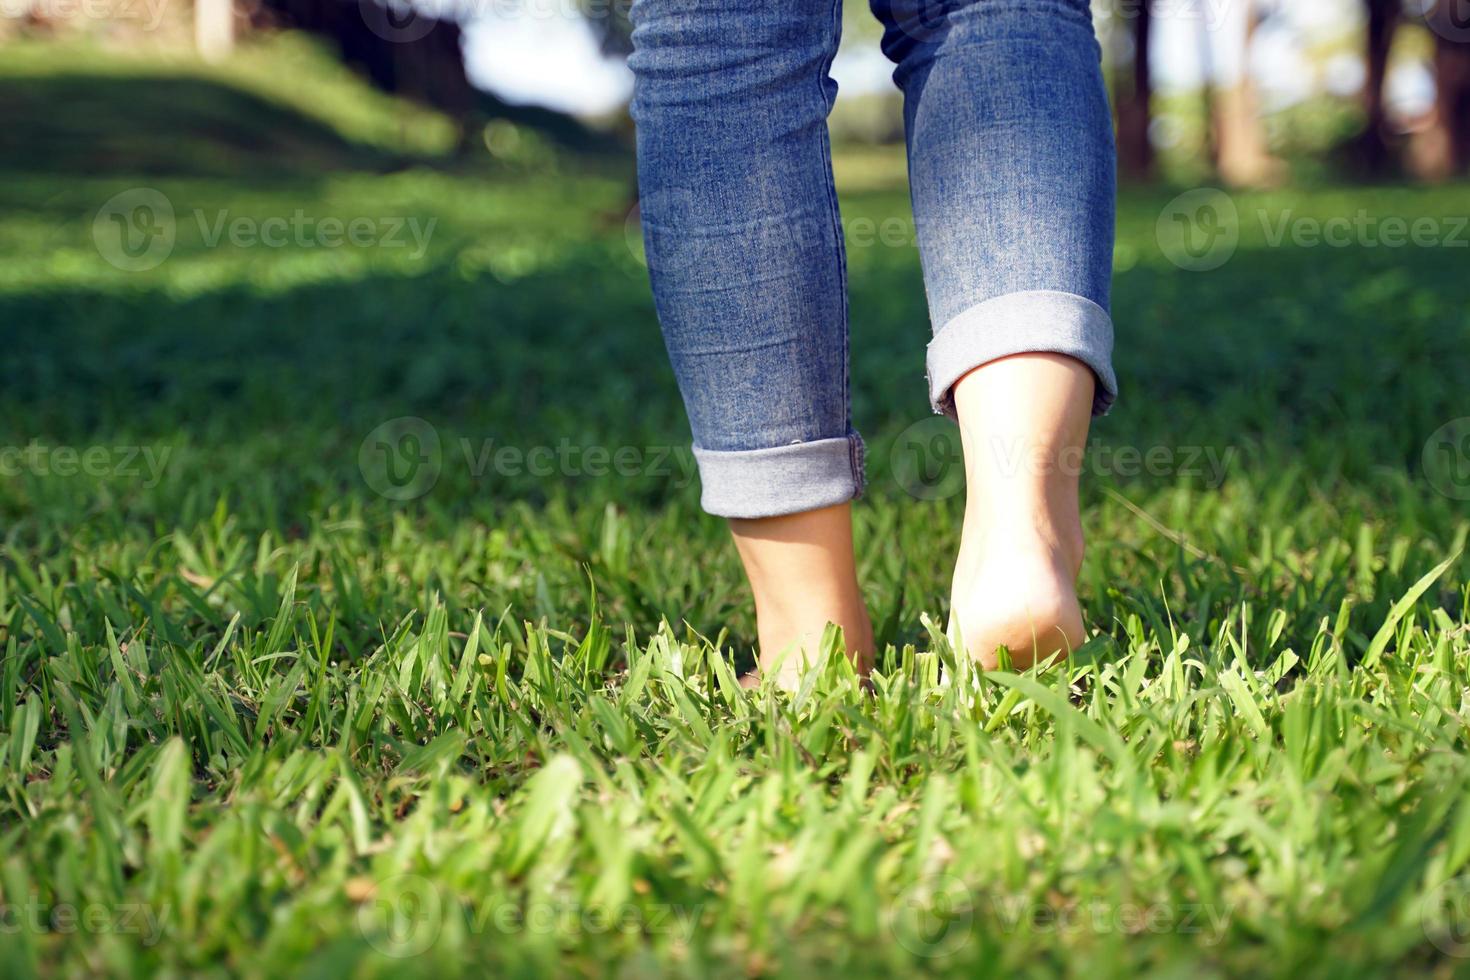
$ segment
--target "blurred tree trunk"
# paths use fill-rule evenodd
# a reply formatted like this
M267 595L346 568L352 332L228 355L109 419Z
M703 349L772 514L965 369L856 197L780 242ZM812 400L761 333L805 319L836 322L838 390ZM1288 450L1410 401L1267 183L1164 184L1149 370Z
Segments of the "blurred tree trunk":
M1153 153L1150 139L1152 84L1150 60L1150 42L1152 17L1151 0L1137 0L1132 6L1137 8L1132 19L1132 60L1131 85L1117 97L1118 153L1120 170L1125 179L1143 181L1150 179L1153 169ZM1124 3L1125 16L1130 4Z
M1222 180L1231 186L1247 186L1273 183L1279 178L1282 165L1268 151L1254 86L1250 74L1249 57L1257 20L1253 1L1243 0L1240 10L1243 22L1231 35L1232 43L1239 45L1237 52L1238 76L1215 93L1214 117L1217 152L1217 168Z
M1399 19L1402 0L1366 0L1367 12L1366 51L1366 71L1363 95L1366 124L1355 148L1360 168L1369 175L1379 178L1393 169L1395 155L1391 145L1385 102L1385 85L1390 54Z
M1465 173L1470 167L1470 24L1465 15L1462 0L1440 0L1426 17L1435 39L1434 73L1436 84L1436 100L1431 123L1423 135L1418 155L1418 168L1424 176L1439 179Z
M194 9L195 43L199 53L206 61L218 61L228 56L233 49L235 32L233 0L195 0Z
M259 24L309 31L332 42L341 60L381 90L410 99L443 112L458 128L458 150L465 155L474 150L485 119L498 119L532 129L563 147L580 152L608 152L618 148L616 139L589 128L571 114L537 106L511 104L476 88L470 81L464 62L464 29L452 14L457 8L473 12L476 4L415 6L408 2L389 6L386 0L253 0L249 8ZM589 17L614 17L604 29L611 51L625 34L627 0L582 0Z
M343 61L361 72L374 86L442 111L455 122L459 130L459 149L466 153L471 145L471 120L479 98L467 77L462 58L462 28L457 21L407 5L392 8L376 0L264 0L264 4L288 25L333 39Z
M1200 88L1202 131L1201 156L1208 161L1211 168L1218 171L1218 145L1215 123L1215 96L1214 92L1215 62L1212 34L1204 17L1199 17L1196 22L1198 26L1196 31L1197 53L1201 81Z

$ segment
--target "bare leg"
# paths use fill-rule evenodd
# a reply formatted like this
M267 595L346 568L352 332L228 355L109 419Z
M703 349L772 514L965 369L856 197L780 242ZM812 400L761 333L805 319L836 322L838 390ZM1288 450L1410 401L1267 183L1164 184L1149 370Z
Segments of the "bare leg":
M1064 656L1086 639L1075 584L1084 552L1077 488L1093 402L1094 376L1081 362L1059 354L1027 353L991 361L965 375L953 389L967 473L967 499L962 538L952 586L952 611L968 651L986 670L997 667L997 648L1006 646L1016 667L1023 668L1059 652Z
M816 661L822 633L829 622L842 627L848 652L863 674L871 667L873 637L869 614L858 587L852 538L850 505L845 503L803 513L759 519L731 519L731 529L754 594L758 622L760 671L776 671L776 684L790 691L799 685L806 663Z

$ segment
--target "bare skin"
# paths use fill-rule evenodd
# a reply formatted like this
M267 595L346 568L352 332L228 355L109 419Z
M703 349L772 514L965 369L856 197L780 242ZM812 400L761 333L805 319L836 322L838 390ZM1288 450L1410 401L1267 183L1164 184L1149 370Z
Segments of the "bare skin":
M1065 656L1086 639L1075 584L1084 553L1077 486L1090 419L1095 380L1090 370L1075 359L1055 354L1032 353L1002 358L979 367L962 378L953 389L965 460L967 495L962 537L951 589L951 636L962 636L966 650L987 670L998 666L997 649L1004 645L1018 670L1057 654Z
M752 588L757 612L760 672L775 672L775 684L792 691L799 685L805 663L816 661L822 634L829 621L842 628L848 653L864 674L871 666L873 638L869 615L858 585L853 546L850 504L846 503L813 511L763 519L732 519L729 524Z
M1005 646L1016 669L1072 651L1086 636L1074 584L1084 555L1077 488L1095 384L1091 371L1077 360L1058 354L1030 353L1001 358L970 371L954 388L967 477L966 510L951 591L951 634L985 670L998 667L998 648ZM823 630L829 622L842 627L849 654L864 674L872 666L873 640L870 618L857 581L849 504L775 518L730 520L731 529L753 591L757 611L760 673L774 673L777 686L792 691L799 685L805 663L815 662Z

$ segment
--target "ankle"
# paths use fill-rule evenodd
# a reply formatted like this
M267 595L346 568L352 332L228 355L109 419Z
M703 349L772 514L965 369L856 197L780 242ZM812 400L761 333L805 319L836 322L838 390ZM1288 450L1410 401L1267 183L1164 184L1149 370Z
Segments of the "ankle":
M829 622L842 628L846 650L864 670L871 661L872 632L867 609L858 586L853 550L849 504L777 518L731 521L732 530L752 591L756 607L762 671L779 667L779 683L785 687L800 679L803 663L814 663L820 654L822 636Z
M869 614L860 594L838 598L808 597L808 601L794 601L789 597L778 603L756 603L757 622L761 648L760 659L763 669L784 656L789 665L799 665L803 659L814 663L820 653L822 639L828 626L835 625L842 630L842 644L847 654L861 665L867 663L872 654L873 633Z
M1057 563L1074 579L1080 572L1085 550L1085 540L1077 504L1049 504L1043 501L1013 503L1008 506L986 503L978 504L973 500L967 505L962 534L960 565L985 560L987 556L1044 556Z

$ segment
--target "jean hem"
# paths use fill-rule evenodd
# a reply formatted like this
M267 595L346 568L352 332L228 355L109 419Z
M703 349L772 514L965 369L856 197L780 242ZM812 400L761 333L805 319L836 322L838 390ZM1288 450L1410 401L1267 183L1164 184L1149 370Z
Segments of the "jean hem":
M854 431L845 436L752 450L714 451L695 446L693 450L699 468L702 486L701 507L711 514L731 518L757 518L789 515L843 503L861 496L864 488L864 443Z
M928 347L927 366L931 405L936 413L956 417L952 387L971 370L1002 357L1023 353L1057 353L1071 356L1091 368L1097 380L1091 413L1095 416L1106 414L1117 396L1117 383L1112 364L1113 324L1109 313L1093 301L1077 294L1049 289L1009 293L979 303L954 316L937 332Z

